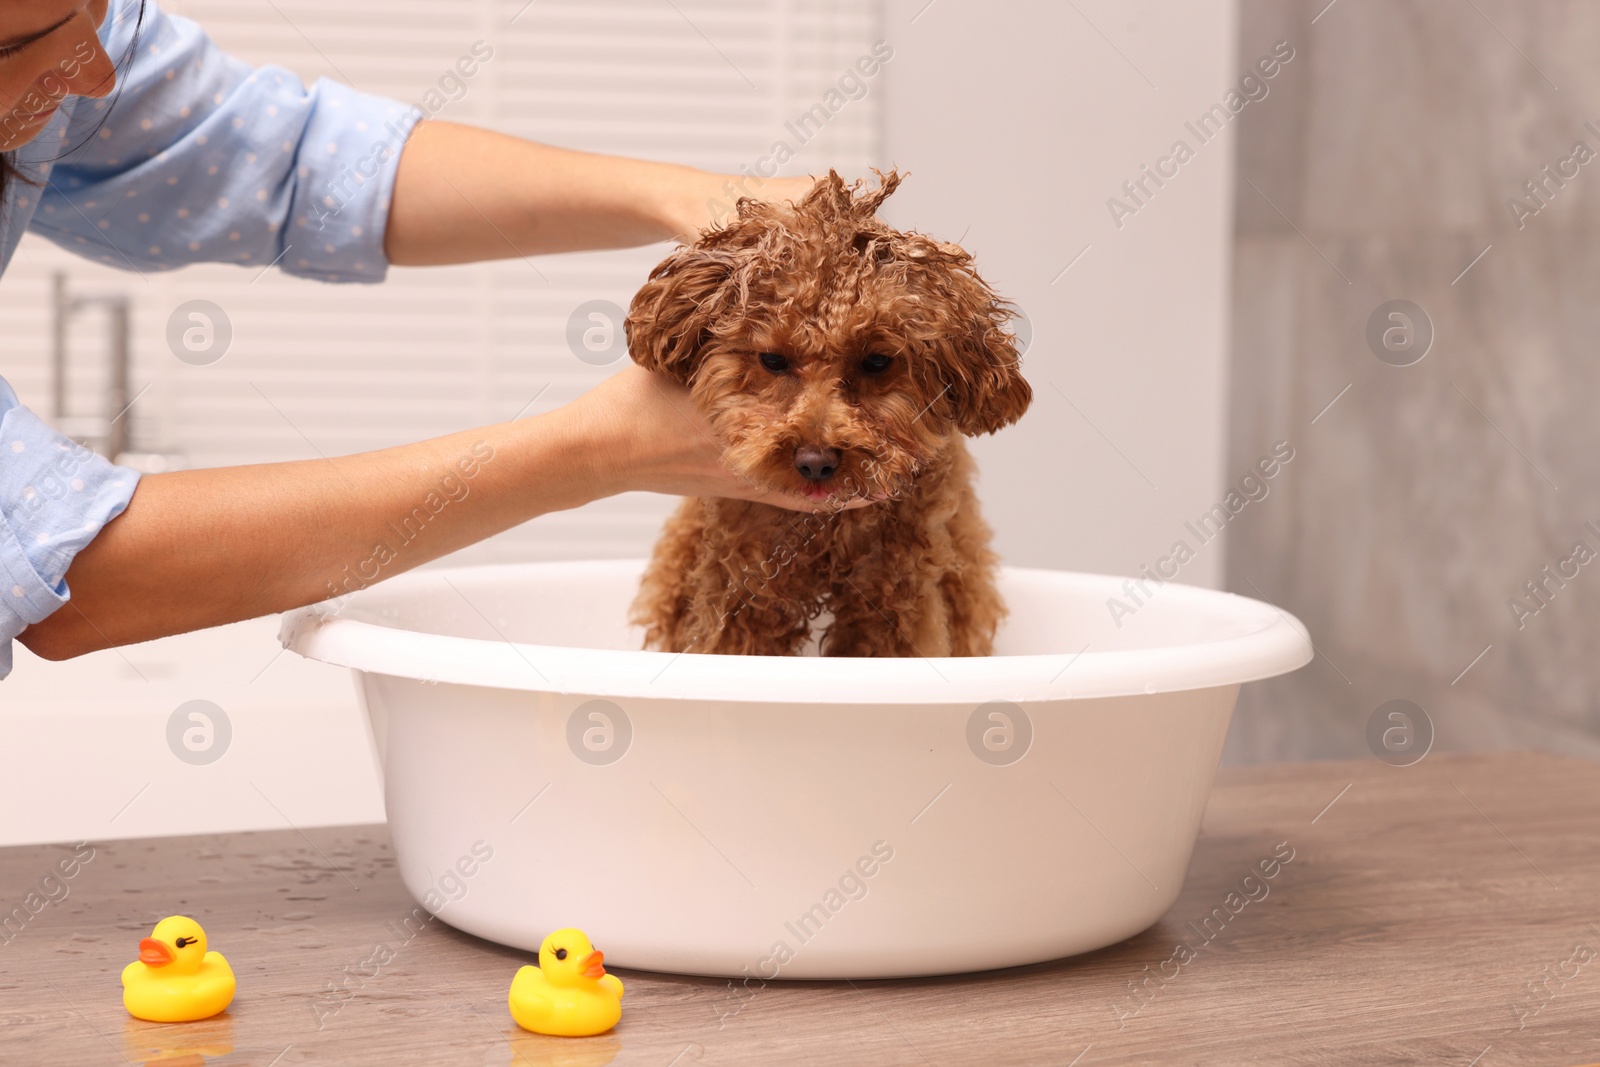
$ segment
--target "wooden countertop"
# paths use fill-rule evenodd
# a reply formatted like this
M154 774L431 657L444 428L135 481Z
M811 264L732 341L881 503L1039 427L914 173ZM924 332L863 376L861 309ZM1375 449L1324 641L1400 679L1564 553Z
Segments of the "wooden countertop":
M433 922L404 942L393 925L411 911L382 826L106 842L64 883L70 895L0 932L0 1062L44 1066L159 1062L274 1067L327 1064L807 1064L1307 1064L1578 1065L1600 1060L1600 765L1535 753L1435 755L1401 770L1374 761L1238 768L1220 775L1180 901L1158 925L1117 946L1065 961L973 976L886 982L772 984L744 998L725 981L618 971L628 986L624 1020L612 1035L578 1041L524 1034L511 1022L504 1002L512 973L529 958ZM121 1007L118 976L155 920L174 911L195 915L235 967L241 992L227 1014L203 1023L162 1027L130 1020ZM0 909L18 908L70 846L0 849ZM1261 898L1239 905L1242 878L1284 841L1293 853ZM1230 917L1204 931L1197 924L1219 907ZM378 943L395 947L386 965L371 962Z

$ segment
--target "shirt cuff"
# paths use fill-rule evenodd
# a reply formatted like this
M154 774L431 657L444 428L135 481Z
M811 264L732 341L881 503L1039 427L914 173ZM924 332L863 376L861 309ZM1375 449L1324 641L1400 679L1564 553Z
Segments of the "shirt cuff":
M0 680L10 674L13 665L11 639L28 626L44 620L68 600L65 583L51 585L38 573L4 515L0 512L0 580L4 587L0 592L0 602L5 605L0 611Z
M409 136L423 115L419 109L385 98L363 94L341 84L322 79L311 88L316 104L296 155L300 162L290 210L290 224L280 268L284 273L326 282L381 282L389 264L383 247L400 156Z
M0 451L5 463L0 469L0 679L9 674L12 664L11 641L28 626L41 622L71 598L64 577L74 557L96 537L107 523L124 511L136 487L140 474L129 468L117 466L54 430L20 405L0 412ZM0 387L0 400L10 396L9 391Z

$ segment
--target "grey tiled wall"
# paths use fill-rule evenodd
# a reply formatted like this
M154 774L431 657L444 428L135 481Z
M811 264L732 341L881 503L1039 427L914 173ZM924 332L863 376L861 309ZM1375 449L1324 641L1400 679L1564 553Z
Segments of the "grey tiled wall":
M1600 556L1561 581L1544 579L1581 541L1600 554L1600 476L1600 125L1600 5L1549 0L1242 0L1240 57L1255 57L1286 38L1298 53L1267 99L1241 115L1238 151L1230 469L1242 469L1281 439L1297 451L1269 497L1229 528L1228 588L1278 603L1309 625L1317 660L1294 676L1246 687L1225 755L1230 762L1364 756L1367 717L1388 699L1415 700L1433 720L1437 749L1541 747L1600 759ZM1379 361L1365 339L1368 316L1389 299L1414 300L1432 320L1435 341L1422 361L1402 368ZM1578 141L1596 153L1518 225L1507 198L1538 206L1521 186L1572 153ZM1543 607L1523 590L1543 579Z

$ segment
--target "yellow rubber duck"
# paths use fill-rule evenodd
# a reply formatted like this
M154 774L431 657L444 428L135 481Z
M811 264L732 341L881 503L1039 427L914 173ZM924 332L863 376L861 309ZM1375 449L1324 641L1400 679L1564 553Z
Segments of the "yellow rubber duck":
M185 1022L209 1018L225 1010L234 998L236 983L231 967L220 953L208 951L206 934L196 921L186 916L171 916L157 923L149 937L139 941L140 957L122 971L125 1009L134 1017L153 1022Z
M589 1036L604 1033L620 1021L623 986L619 979L605 972L603 953L593 947L588 937L580 930L566 927L551 934L541 944L538 966L526 965L518 970L509 989L508 1003L511 1015L521 1028L537 1033L559 1036Z

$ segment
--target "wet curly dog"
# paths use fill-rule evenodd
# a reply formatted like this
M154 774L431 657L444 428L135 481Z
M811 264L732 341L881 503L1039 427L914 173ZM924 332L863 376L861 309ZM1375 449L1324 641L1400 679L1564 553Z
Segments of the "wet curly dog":
M646 648L706 653L782 655L800 653L817 629L820 654L838 656L968 656L989 654L1004 607L993 583L996 559L974 495L965 436L993 432L1019 419L1031 401L1005 304L974 270L971 256L958 246L887 226L874 215L902 178L891 171L870 191L831 172L796 205L741 199L736 219L665 258L633 300L626 325L630 354L638 364L684 382L724 449L727 465L761 487L807 494L819 504L812 515L735 499L687 498L664 528L633 608L633 620L646 628ZM873 502L847 511L844 505L861 497Z

